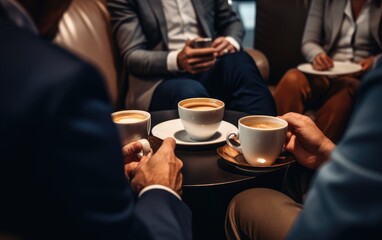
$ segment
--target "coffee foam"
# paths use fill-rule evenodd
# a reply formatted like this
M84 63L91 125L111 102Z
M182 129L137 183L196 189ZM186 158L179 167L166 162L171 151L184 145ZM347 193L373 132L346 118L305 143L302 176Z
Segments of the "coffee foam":
M187 102L182 105L182 107L190 109L201 110L209 110L219 108L220 106L219 104L211 102Z
M244 125L252 128L269 129L275 129L282 128L284 125L280 123L271 121L261 120L251 120L241 123Z
M143 120L147 119L147 116L143 115L144 114L134 113L126 113L122 114L113 116L113 121L117 123L133 123L140 122Z

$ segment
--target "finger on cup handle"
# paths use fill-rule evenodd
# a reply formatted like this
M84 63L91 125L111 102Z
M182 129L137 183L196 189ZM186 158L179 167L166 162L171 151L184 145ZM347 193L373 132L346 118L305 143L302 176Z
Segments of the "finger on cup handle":
M147 156L149 158L152 156L153 152L153 151L148 140L146 139L139 139L141 140L136 141L140 143L142 147L140 152L138 153L138 157L141 158L143 157L141 156Z
M122 150L124 158L125 164L136 161L140 161L139 160L138 154L142 151L142 144L138 142L132 142L122 147Z

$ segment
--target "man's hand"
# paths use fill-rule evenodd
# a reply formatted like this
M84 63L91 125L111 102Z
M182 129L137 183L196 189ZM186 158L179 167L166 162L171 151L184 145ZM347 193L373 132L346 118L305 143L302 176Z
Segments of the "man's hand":
M184 164L176 157L174 152L176 144L174 139L170 138L166 138L163 142L161 146L155 154L150 158L144 156L139 162L133 162L126 165L125 170L130 179L132 187L137 194L144 188L151 185L157 184L162 185L168 187L173 190L180 195L182 191L182 183L183 177L181 171L180 171Z
M318 128L314 122L308 117L300 114L294 113L288 113L280 117L288 122L288 128L287 139L285 149L290 152L296 157L298 162L308 168L313 169L317 169L324 161L328 160L330 154L335 147L335 144L328 139Z
M236 50L234 46L228 41L227 41L225 37L218 37L213 41L212 46L213 47L215 48L218 55L219 56L221 56L225 54L230 53L236 52Z
M370 70L372 67L374 63L374 59L375 57L373 56L371 56L365 59L360 61L359 63L362 67L362 72L366 72Z
M177 57L177 63L180 69L193 74L197 74L208 70L213 67L216 61L217 54L215 48L211 47L205 48L192 48L192 41L187 41L183 49L179 53Z
M334 67L333 60L325 53L319 53L314 59L313 64L312 64L314 69L318 71L325 71L330 69Z
M142 152L143 148L142 144L140 142L136 141L128 144L123 147L122 150L125 162L125 164L128 164L132 162L136 162L140 160L139 153ZM150 156L147 157L151 157L151 154Z

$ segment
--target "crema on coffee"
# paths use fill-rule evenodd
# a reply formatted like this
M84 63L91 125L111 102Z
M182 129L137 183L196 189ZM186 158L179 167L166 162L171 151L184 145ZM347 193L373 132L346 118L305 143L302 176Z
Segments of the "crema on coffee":
M271 129L280 128L284 126L284 125L281 124L276 122L268 121L262 121L258 120L260 121L256 121L250 122L252 121L244 122L243 123L244 125L249 127L256 128L267 129Z
M134 113L123 113L125 114L121 114L113 116L113 121L117 123L134 123L139 122L143 120L147 119L147 116L143 115L144 114Z
M211 102L189 102L184 104L181 106L188 109L201 110L209 110L219 108L220 106L219 104Z

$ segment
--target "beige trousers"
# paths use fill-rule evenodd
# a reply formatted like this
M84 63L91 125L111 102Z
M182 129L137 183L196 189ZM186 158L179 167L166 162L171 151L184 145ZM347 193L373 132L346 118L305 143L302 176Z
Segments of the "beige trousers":
M232 239L266 239L273 240L284 239L286 235L302 209L302 205L297 203L287 196L280 192L271 189L259 188L254 188L243 192L234 197L230 203L227 212L225 226L227 239L231 240Z

